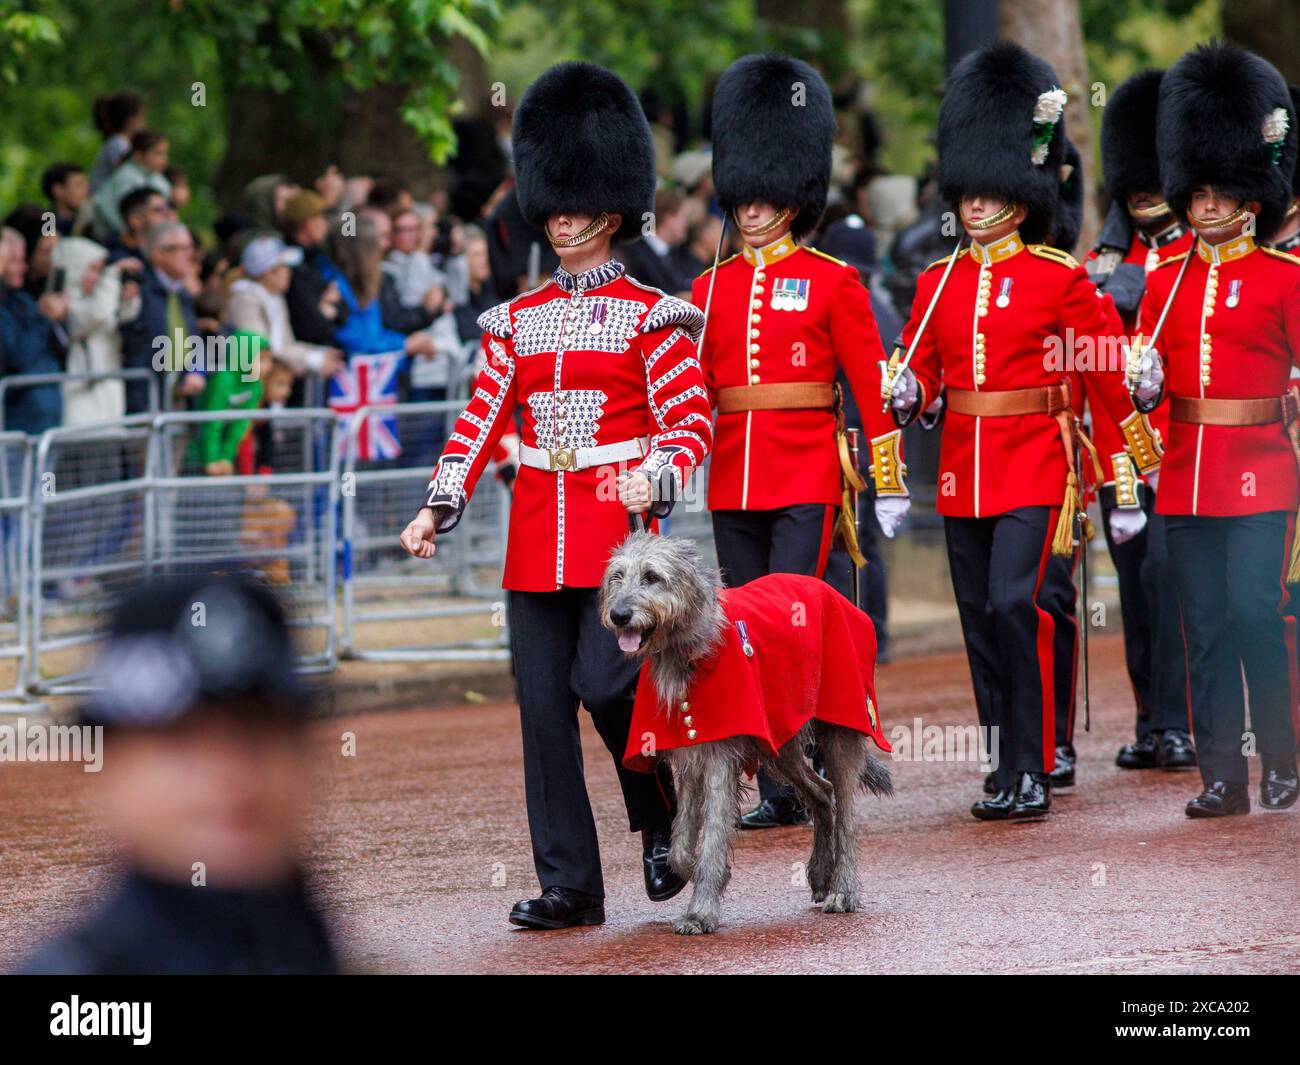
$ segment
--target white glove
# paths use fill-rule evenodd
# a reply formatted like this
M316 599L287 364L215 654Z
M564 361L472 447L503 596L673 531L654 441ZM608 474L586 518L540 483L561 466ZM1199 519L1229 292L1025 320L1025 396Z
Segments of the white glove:
M1152 402L1160 393L1164 379L1163 363L1156 349L1147 349L1134 361L1136 373L1131 375L1134 385L1134 395L1143 405Z
M893 384L891 390L892 397L891 405L894 410L907 411L913 407L919 395L919 386L915 375L909 368L904 367ZM878 365L880 369L882 378L882 392L890 380L890 372L886 362L880 361Z
M1140 507L1134 508L1116 508L1110 511L1108 522L1112 538L1115 544L1123 544L1132 539L1144 529L1147 523L1147 516L1145 510Z
M910 498L903 496L886 496L875 498L875 514L882 531L887 538L893 538L906 517L910 508Z

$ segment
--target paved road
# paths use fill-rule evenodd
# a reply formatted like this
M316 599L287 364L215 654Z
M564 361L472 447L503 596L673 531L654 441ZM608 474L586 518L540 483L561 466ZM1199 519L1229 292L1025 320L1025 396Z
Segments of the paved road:
M504 920L512 902L534 891L523 804L516 711L512 703L375 714L321 724L321 809L311 848L319 893L354 968L406 972L1296 972L1300 962L1300 810L1213 822L1188 822L1181 806L1197 790L1196 774L1126 773L1113 767L1114 750L1129 734L1131 707L1118 638L1095 641L1094 720L1091 734L1080 733L1081 784L1058 797L1052 819L1039 825L978 824L966 812L979 790L979 771L969 764L922 761L895 762L896 798L859 800L868 816L859 851L867 905L855 915L823 915L812 907L797 874L811 840L807 829L741 835L721 933L711 937L678 938L667 921L684 900L652 905L641 888L638 840L626 832L612 768L593 730L585 729L590 784L604 848L608 923L598 928L539 934L512 929ZM47 934L102 888L104 843L93 826L94 778L65 767L0 766L0 969L13 965L31 940ZM959 654L903 661L883 669L879 688L886 726L966 724L973 716L965 661ZM339 736L356 733L357 756L339 756Z

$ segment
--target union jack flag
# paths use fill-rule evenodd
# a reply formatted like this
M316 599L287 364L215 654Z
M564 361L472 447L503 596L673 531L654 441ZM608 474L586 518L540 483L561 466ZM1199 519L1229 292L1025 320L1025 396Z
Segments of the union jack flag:
M328 404L342 420L345 431L352 414L364 406L372 407L397 404L397 376L405 356L398 352L370 355L354 355L349 358L347 368L330 380ZM371 414L359 428L357 436L358 458L363 460L394 459L402 453L398 435L396 414Z

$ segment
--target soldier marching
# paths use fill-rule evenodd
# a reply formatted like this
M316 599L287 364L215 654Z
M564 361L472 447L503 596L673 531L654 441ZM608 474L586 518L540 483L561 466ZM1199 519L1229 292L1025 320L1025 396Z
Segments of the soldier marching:
M550 281L483 315L488 363L434 473L425 505L401 541L423 559L456 523L516 407L523 416L506 573L525 753L525 787L541 897L517 904L510 919L525 927L555 928L604 920L599 858L577 742L577 705L586 705L615 757L626 745L632 675L594 614L594 593L605 560L638 514L664 518L711 451L707 500L724 581L734 586L777 571L821 576L836 536L857 556L853 495L870 477L880 527L892 537L909 513L902 429L919 420L943 433L937 499L979 721L994 742L994 769L970 812L977 820L1042 820L1052 809L1052 789L1074 783L1073 723L1081 652L1076 577L1087 556L1089 494L1097 491L1121 590L1126 659L1137 705L1136 736L1116 757L1121 768L1200 768L1204 790L1186 806L1192 818L1248 812L1247 752L1261 753L1260 805L1280 810L1296 803L1297 648L1286 583L1299 577L1300 429L1288 376L1300 358L1300 193L1295 185L1296 105L1281 76L1259 57L1224 44L1198 48L1169 69L1138 73L1114 93L1101 128L1108 218L1084 266L1074 259L1084 192L1078 153L1067 140L1061 82L1047 62L1005 41L969 54L950 75L938 128L940 191L957 223L957 247L921 274L907 323L888 361L858 271L804 244L826 205L835 123L827 84L808 64L783 56L745 56L723 74L713 102L716 206L741 240L740 252L702 273L687 304L632 280L611 252L610 237L636 231L653 198L653 165L644 119L625 84L586 63L553 67L526 94L514 121L520 209L547 234L562 263ZM674 802L666 775L627 780L619 767L631 828L642 831L647 892L666 899L682 888L663 851ZM846 445L836 372L855 390L869 447L861 470ZM749 828L806 821L792 798L764 781ZM1127 351L1127 359L1053 360L1063 343Z

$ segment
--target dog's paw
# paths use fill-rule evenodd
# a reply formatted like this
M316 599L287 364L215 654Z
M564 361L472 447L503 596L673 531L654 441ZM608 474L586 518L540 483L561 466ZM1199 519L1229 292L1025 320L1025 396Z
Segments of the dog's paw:
M856 892L837 892L829 895L822 904L823 913L847 913L856 912L859 908L859 898Z
M674 920L673 926L676 933L686 935L709 934L715 932L718 926L718 919L714 916L692 913L688 913Z

